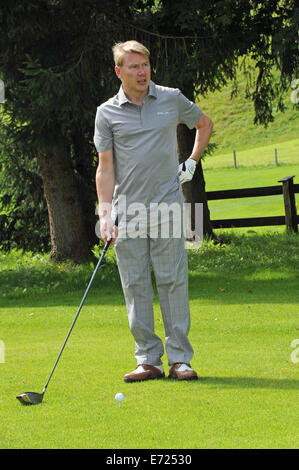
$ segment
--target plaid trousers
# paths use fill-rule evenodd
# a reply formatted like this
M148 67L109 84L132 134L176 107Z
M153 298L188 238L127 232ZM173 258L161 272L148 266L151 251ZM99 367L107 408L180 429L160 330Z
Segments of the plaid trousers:
M188 290L188 267L187 250L185 246L185 237L182 232L181 237L153 238L149 235L135 238L125 237L117 238L115 246L116 257L126 303L129 325L130 329L135 341L135 357L138 364L162 365L161 359L164 353L163 341L155 334L153 306L153 291L151 273L151 264L153 269L165 331L165 347L169 365L178 362L190 363L193 353L193 349L188 339L188 335L190 328L190 316Z

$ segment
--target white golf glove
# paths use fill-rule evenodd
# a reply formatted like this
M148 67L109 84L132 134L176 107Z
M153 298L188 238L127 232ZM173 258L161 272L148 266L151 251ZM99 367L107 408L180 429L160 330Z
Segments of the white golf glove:
M180 183L183 184L186 182L191 181L193 177L196 167L196 161L193 159L189 157L186 161L180 164L179 167L178 175L180 179Z

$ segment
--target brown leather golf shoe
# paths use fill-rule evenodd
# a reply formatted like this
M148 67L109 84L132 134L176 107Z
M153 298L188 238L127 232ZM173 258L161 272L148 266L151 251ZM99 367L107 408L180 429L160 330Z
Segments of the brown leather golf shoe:
M153 379L159 379L165 377L164 371L163 370L163 366L155 366L143 364L139 365L138 365L136 369L132 372L131 373L125 374L124 379L125 382L132 382L143 381Z
M176 363L171 366L171 367L169 371L169 374L168 378L182 380L197 380L198 378L197 373L191 368L190 364L180 363Z

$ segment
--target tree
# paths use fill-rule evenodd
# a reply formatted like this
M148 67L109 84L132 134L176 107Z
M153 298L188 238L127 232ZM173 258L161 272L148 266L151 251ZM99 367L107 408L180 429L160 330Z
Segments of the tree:
M11 141L5 134L5 128L3 125L0 129L0 204L1 208L0 219L0 245L3 249L8 250L21 247L26 250L38 251L48 251L50 247L49 238L49 228L46 205L43 197L42 184L36 159L32 158L23 150L21 142ZM5 141L5 147L1 144Z
M0 66L6 87L5 112L10 121L7 130L9 139L22 142L22 147L28 158L37 159L48 209L52 249L52 256L56 258L71 258L77 261L87 258L96 239L94 232L96 197L94 179L97 157L93 144L93 131L96 106L117 92L119 85L113 70L111 47L116 42L134 38L149 46L155 79L162 84L181 88L182 92L191 99L222 87L233 78L236 84L238 58L250 55L258 70L255 89L248 91L248 96L255 102L256 122L265 125L273 119L272 111L274 103L282 110L281 93L298 73L298 10L295 0L270 0L266 2L251 0L210 0L159 0L114 0L112 13L110 0L102 0L100 6L96 0L45 0L20 2L16 0L5 0L0 11ZM183 189L187 202L203 202L205 210L204 233L214 237L210 221L202 169L199 165L192 183L186 183ZM190 154L194 136L183 126L178 127L178 139L181 162ZM280 80L276 81L272 73L275 66L281 71Z
M83 260L91 255L90 246L96 242L95 227L95 209L96 195L94 179L97 158L93 143L93 131L96 106L115 93L117 80L114 76L111 49L114 39L123 33L118 24L109 20L105 13L111 10L111 3L107 0L101 2L101 11L97 1L47 0L21 2L15 0L3 2L0 13L0 40L1 52L0 65L6 85L6 101L4 107L9 124L7 128L8 139L23 142L23 148L29 157L37 160L48 210L52 249L52 258L71 258L77 261ZM113 3L124 19L130 14L129 1L117 1Z
M253 100L255 108L255 124L266 125L273 120L273 110L276 105L283 112L283 92L290 87L291 80L299 75L298 33L299 27L299 8L296 0L271 0L267 2L240 0L233 2L229 0L184 0L160 0L153 10L151 2L144 15L136 21L142 22L142 32L151 48L155 63L154 67L158 80L170 86L179 87L186 96L193 101L198 96L225 86L228 80L234 80L235 84L234 92L237 93L237 75L239 59L243 57L243 69L247 72L248 82L247 97ZM214 238L205 191L205 182L201 164L199 164L192 181L182 186L186 202L202 202L204 210L204 235ZM182 124L178 129L179 158L182 162L191 154L195 134ZM253 61L258 72L257 77L250 88L252 77L246 62L247 57ZM281 72L278 81L273 74L276 67Z

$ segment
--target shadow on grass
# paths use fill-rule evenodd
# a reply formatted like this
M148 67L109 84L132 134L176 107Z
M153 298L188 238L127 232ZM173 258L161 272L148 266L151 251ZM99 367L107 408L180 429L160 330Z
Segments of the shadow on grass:
M270 389L274 389L299 390L299 380L285 379L271 379L267 378L247 377L200 377L198 383L211 385L214 387L241 388L253 388Z
M198 300L202 302L215 303L228 305L243 304L290 304L299 303L299 275L295 273L286 277L282 274L281 278L257 279L247 279L239 275L226 275L220 272L219 274L192 274L189 278L189 297L190 301ZM21 308L32 306L40 307L65 305L72 306L79 305L89 282L85 281L75 290L69 286L61 286L57 289L53 288L48 292L43 293L39 291L32 293L29 287L26 294L16 295L12 292L8 292L7 296L0 298L0 308L10 307ZM114 305L124 304L123 292L120 283L111 282L96 277L86 300L86 304L93 305ZM159 301L155 285L154 284L155 302Z
M247 279L241 275L226 275L222 272L217 275L213 275L191 274L189 282L189 296L190 300L194 300L198 299L224 304L260 304L258 303L270 304L274 303L279 304L291 304L299 302L299 275L295 273L286 276L282 273L280 278L273 279L271 276L267 279Z

